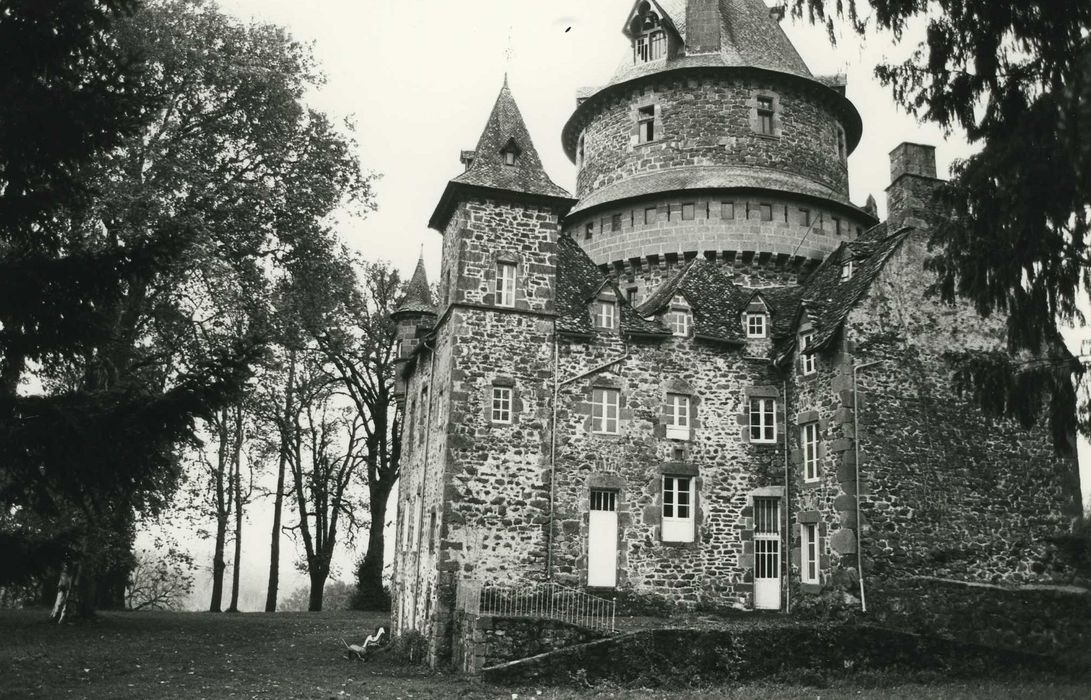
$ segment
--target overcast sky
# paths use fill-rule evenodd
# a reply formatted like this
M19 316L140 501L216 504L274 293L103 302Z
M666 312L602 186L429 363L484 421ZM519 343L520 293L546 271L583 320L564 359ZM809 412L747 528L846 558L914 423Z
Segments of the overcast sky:
M323 89L309 98L314 106L354 124L364 167L383 175L376 188L378 210L364 219L345 219L339 223L343 237L370 259L387 259L409 274L422 247L431 280L439 279L440 236L426 225L447 181L460 172L459 150L474 148L506 73L547 172L561 186L573 191L576 171L560 148L560 130L574 108L576 88L604 83L630 50L621 30L633 0L461 0L219 0L221 7L242 18L282 25L299 40L310 44L328 79ZM852 200L860 205L873 193L885 215L884 189L889 182L888 152L905 140L936 145L940 176L946 176L952 160L971 153L961 134L944 135L937 127L923 125L895 107L889 91L873 79L872 68L885 57L905 56L921 33L910 31L901 47L885 37L863 42L855 35L843 36L834 48L822 29L789 19L782 25L815 75L846 73L849 96L863 116L863 139L849 162ZM1091 483L1091 470L1084 469L1084 484Z

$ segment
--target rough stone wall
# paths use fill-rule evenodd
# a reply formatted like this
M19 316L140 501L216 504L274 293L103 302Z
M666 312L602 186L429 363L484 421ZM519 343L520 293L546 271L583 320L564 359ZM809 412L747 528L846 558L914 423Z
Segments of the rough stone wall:
M629 357L615 367L569 385L561 394L558 413L557 512L555 570L561 582L581 586L587 583L587 555L589 492L592 487L618 490L619 528L618 589L667 597L686 604L701 602L731 604L748 601L752 586L752 549L741 533L750 524L751 491L782 483L784 453L781 440L771 446L750 444L746 435L746 394L758 386L777 396L782 386L764 360L747 358L761 348L723 348L681 337L653 343L624 343L616 335L600 334L593 343L565 343L560 352L561 377L569 378L628 353ZM661 536L662 475L696 476L696 537L693 543L664 543ZM591 391L596 385L621 389L621 410L618 436L593 434L590 429ZM665 438L664 407L667 391L691 394L695 406L694 425L689 442ZM783 435L783 402L778 400L778 436Z
M750 166L798 176L848 198L847 164L838 157L837 134L838 120L832 109L822 103L817 92L811 93L791 84L762 79L738 77L663 78L610 100L584 127L584 155L577 179L577 196L581 198L605 186L640 173L685 166ZM777 137L757 134L752 123L755 95L769 95L777 101ZM652 143L635 144L637 108L655 104L662 117L655 123L659 135Z
M547 619L488 616L477 616L460 613L458 617L459 630L453 659L455 667L465 672L475 673L492 666L568 647L601 638L602 634L560 621Z
M868 225L863 220L802 199L771 195L739 194L701 195L654 197L574 215L566 220L565 228L597 264L608 264L655 255L695 253L699 255L748 252L822 259L844 242L853 240ZM771 220L763 220L762 204L771 207ZM810 217L813 227L807 223L806 215Z
M849 316L847 325L856 363L878 360L883 364L860 372L861 469L866 483L861 504L865 524L863 539L866 570L873 576L931 575L970 581L1006 583L1065 579L1070 571L1054 557L1048 538L1066 531L1080 511L1076 457L1057 457L1050 433L1043 423L1027 431L1013 422L986 417L969 398L955 395L947 353L1003 349L1004 320L997 317L982 319L968 305L944 306L925 296L926 233L918 232L906 240L887 264L867 296Z

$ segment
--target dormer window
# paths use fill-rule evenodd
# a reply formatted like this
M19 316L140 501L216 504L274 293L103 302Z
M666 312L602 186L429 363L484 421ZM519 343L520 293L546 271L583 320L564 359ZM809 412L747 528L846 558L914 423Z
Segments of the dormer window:
M510 139L501 150L502 159L505 166L514 167L521 150L514 139Z
M612 330L617 327L616 305L613 300L600 300L595 302L592 309L594 325L597 329L604 330Z
M662 26L660 16L651 9L650 3L644 2L640 6L630 25L630 31L634 41L634 59L636 63L647 63L665 58L667 51L667 38Z
M667 314L666 318L667 324L674 336L679 337L689 337L692 325L692 320L691 311L685 297L678 295L673 298L670 309Z
M845 282L851 280L854 273L854 263L851 259L842 263L840 281Z
M768 317L762 313L751 313L746 315L746 337L752 339L762 339L767 337L768 333Z

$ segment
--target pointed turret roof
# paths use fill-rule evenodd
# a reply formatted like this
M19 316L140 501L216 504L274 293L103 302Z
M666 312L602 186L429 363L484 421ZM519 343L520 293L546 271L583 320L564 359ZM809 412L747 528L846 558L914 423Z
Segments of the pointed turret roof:
M545 172L528 130L509 87L505 75L505 80L478 143L469 167L466 171L449 182L446 190L430 221L430 227L442 231L457 203L457 194L460 189L471 188L530 197L536 199L567 200L569 205L574 202L568 192L554 183ZM506 164L505 157L506 152L515 152L514 164Z
M395 319L402 314L415 313L435 314L436 310L432 298L430 286L428 282L422 254L419 258L413 275L406 289L406 293L397 307L391 315Z

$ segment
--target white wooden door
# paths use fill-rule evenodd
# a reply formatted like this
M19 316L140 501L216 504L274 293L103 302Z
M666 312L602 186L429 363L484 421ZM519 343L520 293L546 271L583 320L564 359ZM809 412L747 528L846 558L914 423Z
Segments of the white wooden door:
M776 610L781 608L781 538L780 501L775 498L754 498L754 608Z
M588 587L616 587L616 582L618 529L617 512L617 492L604 490L592 490L590 494L591 504L589 522L588 549Z

